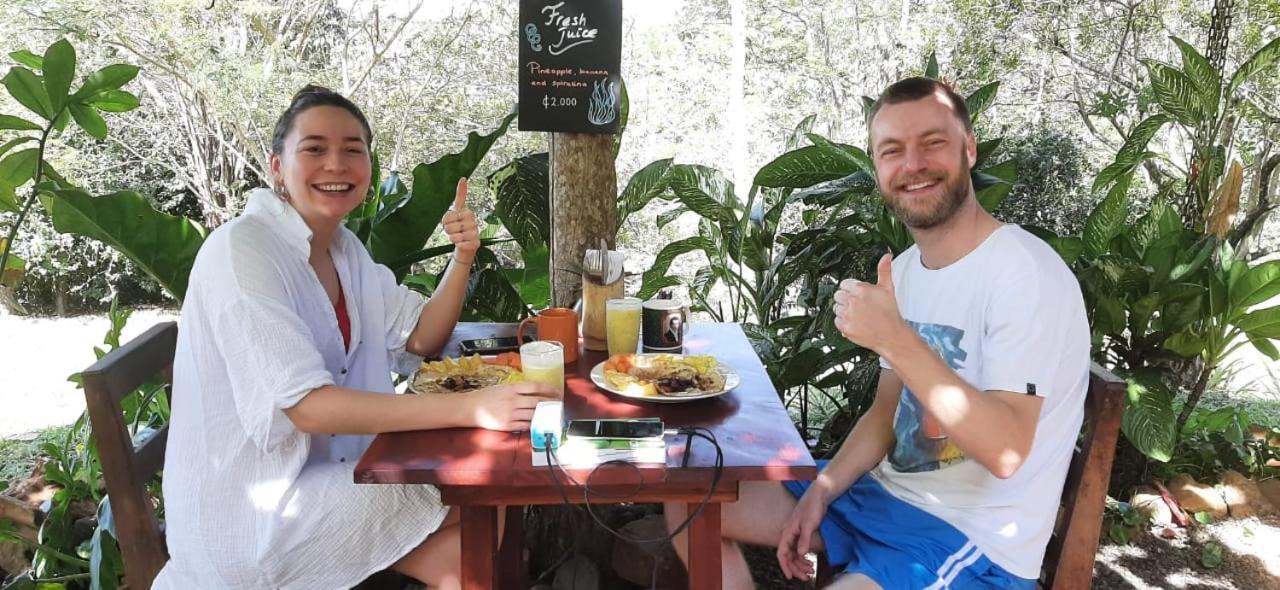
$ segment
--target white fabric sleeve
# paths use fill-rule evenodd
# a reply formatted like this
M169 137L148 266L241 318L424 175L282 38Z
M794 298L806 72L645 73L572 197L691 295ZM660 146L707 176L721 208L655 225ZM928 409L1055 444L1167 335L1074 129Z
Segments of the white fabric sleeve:
M418 324L426 299L419 294L397 283L394 275L386 266L378 265L377 272L384 301L386 336L385 345L390 355L390 365L392 370L402 375L412 375L422 362L423 358L410 352L406 348L407 341Z
M982 347L981 374L978 385L984 391L998 390L1044 396L1051 385L1052 370L1057 364L1056 359L1065 353L1061 317L1068 313L1061 297L1055 297L1044 289L1043 280L1033 268L1024 268L1006 274L995 287L987 308Z
M224 359L237 413L246 432L260 449L269 453L298 429L282 411L293 406L314 389L336 383L327 369L307 326L291 307L259 294L243 293L239 297L222 307L213 320L214 336Z

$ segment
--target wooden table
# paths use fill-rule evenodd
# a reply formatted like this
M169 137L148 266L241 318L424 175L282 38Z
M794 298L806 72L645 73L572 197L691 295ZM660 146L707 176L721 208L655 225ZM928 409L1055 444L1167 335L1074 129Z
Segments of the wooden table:
M814 479L818 469L778 397L766 372L740 327L735 324L693 324L684 344L686 354L712 354L739 374L743 381L735 390L716 398L676 404L647 403L620 397L598 389L589 378L591 368L607 358L603 352L582 351L578 362L566 366L565 418L660 417L668 428L699 426L712 430L723 452L722 476L707 505L688 530L690 563L689 587L701 590L721 589L720 538L720 504L737 500L739 481ZM464 589L491 589L497 586L497 507L564 503L546 467L533 467L529 435L466 428L382 434L375 439L354 470L357 484L427 483L439 487L444 503L461 507L462 577ZM709 442L695 437L685 465L685 436L668 436L667 466L600 469L591 480L592 504L609 502L605 495L629 496L627 502L687 502L691 513L707 495L714 471L715 449ZM456 356L460 340L514 334L514 324L459 324L444 354ZM582 502L582 488L571 485L559 474L570 501ZM568 470L577 482L584 483L590 470ZM504 554L523 555L518 544L504 543Z

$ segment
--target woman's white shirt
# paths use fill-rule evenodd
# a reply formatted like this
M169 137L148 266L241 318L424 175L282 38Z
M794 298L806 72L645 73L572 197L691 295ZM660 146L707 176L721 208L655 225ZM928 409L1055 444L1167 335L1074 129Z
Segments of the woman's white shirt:
M340 227L329 249L344 291L351 328L350 349L345 348L333 307L308 261L312 233L299 214L270 190L253 190L244 214L212 232L197 257L182 310L174 374L172 416L163 482L170 560L157 580L156 588L347 588L400 558L438 527L446 513L435 487L419 485L357 485L353 467L373 437L300 432L283 412L318 387L333 385L392 395L391 371L409 374L422 359L404 350L425 303L421 296L397 284L392 271L374 262L354 234Z

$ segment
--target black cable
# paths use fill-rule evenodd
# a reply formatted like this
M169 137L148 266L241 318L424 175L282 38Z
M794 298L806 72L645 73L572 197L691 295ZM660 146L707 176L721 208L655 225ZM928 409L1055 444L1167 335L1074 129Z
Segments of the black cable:
M665 536L651 539L634 538L624 534L608 525L592 510L591 497L591 480L602 467L612 464L624 464L640 472L638 468L632 463L620 460L614 460L603 462L592 469L584 483L577 482L559 462L551 443L553 435L545 434L547 463L548 470L555 485L565 504L580 510L584 510L570 501L564 488L556 475L557 467L569 483L583 488L585 510L599 526L617 538L636 543L661 543L671 541L679 534L685 531L702 512L709 503L723 474L723 452L713 432L703 427L681 428L679 433L688 435L686 447L686 457L691 447L693 437L703 438L712 444L716 452L712 481L705 496L683 522ZM644 485L641 480L632 493L616 495L609 495L596 492L595 496L617 501L625 501L636 496Z

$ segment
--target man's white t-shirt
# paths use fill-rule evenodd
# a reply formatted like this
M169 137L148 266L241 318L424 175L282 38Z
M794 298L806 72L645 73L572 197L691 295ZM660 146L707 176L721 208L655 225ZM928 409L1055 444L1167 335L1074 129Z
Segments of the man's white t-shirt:
M1044 398L1031 453L1018 471L1009 479L999 479L931 427L914 395L904 387L894 419L895 448L872 473L891 494L954 525L997 565L1020 577L1038 579L1045 548L1052 531L1066 473L1083 418L1083 401L1088 387L1090 338L1082 297L1075 277L1050 245L1015 225L1002 225L968 255L941 269L925 268L916 245L903 252L893 263L894 286L901 313L926 343L961 377L980 391L1001 390ZM904 374L911 367L889 367L883 360L882 365Z

